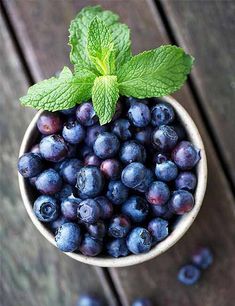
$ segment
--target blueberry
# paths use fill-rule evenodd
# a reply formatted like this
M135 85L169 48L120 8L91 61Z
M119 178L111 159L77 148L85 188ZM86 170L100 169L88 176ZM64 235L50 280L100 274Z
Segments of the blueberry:
M152 302L148 299L146 298L141 298L137 299L133 302L131 306L153 306Z
M33 208L35 214L38 219L39 220L43 222L50 222L56 220L59 214L59 207L57 203L56 199L50 196L42 195L43 196L39 196L34 203Z
M76 184L77 178L77 174L82 167L83 165L81 161L77 159L73 158L75 159L69 159L64 162L61 167L60 172L64 180L64 181L73 186L77 185Z
M85 234L82 240L81 244L79 248L79 250L83 255L88 256L96 256L101 253L102 249L102 242L98 239L96 239L92 237L88 234Z
M149 210L149 206L146 200L143 198L139 196L131 196L122 206L122 213L127 216L131 219L131 221L138 223L139 222L143 222L146 218L148 214Z
M108 186L108 190L106 195L109 200L114 204L119 205L121 204L127 199L128 195L128 188L120 181L110 181L110 182Z
M195 175L191 172L188 172L184 171L186 172L181 172L177 177L175 181L175 185L176 189L181 189L189 191L193 191L195 188L197 183L197 179Z
M76 105L73 107L68 109L60 110L60 113L66 116L71 116L75 115L77 107L77 105Z
M99 220L97 223L93 224L87 224L86 227L87 230L90 235L91 236L97 239L103 239L106 233L106 227L103 221Z
M32 153L26 153L20 157L18 161L18 170L21 175L26 178L29 178L37 176L43 170L44 166L42 160L38 154Z
M142 182L146 175L146 169L143 164L137 162L133 162L125 167L122 172L121 179L124 185L125 185L130 188L135 188L139 186Z
M115 238L121 238L126 237L131 228L131 225L129 220L126 216L122 215L119 215L112 218L109 225L108 230L109 235Z
M93 147L94 153L99 157L103 159L114 157L117 153L119 149L120 144L118 139L116 135L112 133L104 132L100 134L99 135L96 140Z
M164 219L164 215L167 213L168 209L168 205L151 205L152 212L155 217L163 217Z
M101 306L103 305L100 299L95 296L89 295L81 295L78 300L77 305L78 306Z
M39 145L41 154L46 160L53 162L59 162L66 158L66 157L68 153L68 148L63 138L59 135L51 135L44 137L41 141Z
M134 141L126 141L128 142L124 142L120 150L120 158L123 163L126 164L134 162L137 162L144 163L146 159L146 152L144 146Z
M191 211L194 205L194 198L192 194L187 191L183 190L176 190L178 191L174 191L172 196L169 202L169 206L170 210L176 214L181 215L190 211Z
M107 219L111 218L111 217L113 213L113 204L104 196L100 196L95 198L95 201L99 204L101 212L100 213L100 218L103 219Z
M61 251L66 252L72 252L76 250L79 246L81 242L81 233L80 229L78 225L74 223L68 222L69 223L65 223L59 227L55 236L55 241L57 246Z
M111 241L109 241L106 245L107 253L111 256L115 258L126 256L129 254L129 251L127 247L125 238L118 238Z
M122 169L121 163L116 159L106 159L101 163L100 168L101 171L106 178L110 180L116 180L120 178Z
M164 102L161 102L153 107L151 111L151 122L153 126L157 126L166 125L170 123L174 120L175 115L173 107L168 103Z
M119 119L114 122L111 130L119 139L123 141L127 140L131 138L132 134L130 130L130 122L126 119Z
M61 176L53 169L48 169L44 171L36 178L35 185L37 189L40 193L45 194L51 195L56 193L60 191L62 187L62 183L63 184Z
M146 192L149 187L154 180L154 176L153 172L149 169L146 169L145 177L143 179L141 183L142 184L140 184L136 187L135 188L137 191L142 192Z
M177 177L178 173L178 169L175 163L171 161L168 160L168 161L160 163L161 164L156 163L155 172L156 178L162 181L167 182L174 180Z
M48 135L55 134L61 131L63 126L63 122L59 113L55 112L44 111L40 116L38 120L37 121L37 126L40 133L44 135Z
M65 124L62 131L62 135L64 139L68 142L72 144L77 144L82 142L85 137L85 130L81 124L77 121L73 119L69 119Z
M87 199L83 201L78 205L77 214L78 218L83 222L91 224L97 222L99 218L101 213L99 204L94 200L92 199Z
M90 154L92 155L87 155L85 158L84 162L85 166L90 166L88 165L93 166L100 167L100 166L102 162L103 161L94 154Z
M77 220L77 212L78 206L81 202L82 200L78 198L66 198L68 199L64 199L61 204L61 212L64 217L68 220L74 221Z
M174 161L178 167L182 170L189 170L193 168L198 162L200 159L200 150L194 147L194 145L188 141L181 141L175 148L172 153L172 156Z
M152 131L151 127L147 127L144 129L140 130L137 132L136 132L135 136L135 140L139 142L141 144L145 146L149 146L151 143L151 139Z
M152 236L154 244L155 243L161 241L167 237L169 233L168 228L168 221L165 220L160 218L155 218L151 220L148 225L148 230Z
M129 108L130 108L131 105L137 103L142 103L148 105L148 100L146 99L141 99L132 97L128 97L125 99L125 103L128 109Z
M66 220L63 216L61 216L59 217L55 220L50 223L49 226L53 233L56 233L57 229L64 224L70 221Z
M69 197L74 197L74 196L76 193L75 187L72 186L68 184L64 184L66 185L63 185L60 191L54 194L54 196L57 200L61 201Z
M99 168L94 166L88 166L81 168L77 175L77 185L76 185L81 195L87 197L94 197L96 196L102 191L104 182L103 176Z
M211 264L212 266L213 260L213 254L210 248L206 247L200 247L193 253L192 258L192 263L200 269L207 269Z
M167 185L163 182L159 181L154 181L149 187L149 188L146 193L146 198L148 202L154 205L163 205L169 200L170 196L170 191Z
M190 264L182 267L181 268L179 271L178 276L178 280L185 285L194 285L199 279L201 275L201 273L199 269L195 266Z
M134 126L139 127L145 127L150 123L151 117L149 108L146 104L138 102L134 102L136 103L131 103L131 105L128 111L128 115L129 119Z
M172 127L166 125L162 125L162 126L156 128L153 132L152 137L152 141L154 146L158 151L162 152L166 152L171 150L176 146L178 139L178 137L175 131Z
M88 126L86 135L85 139L85 143L92 148L96 140L100 133L107 132L108 129L107 126L94 125L94 126L89 127Z
M127 238L127 246L130 252L134 253L135 254L145 253L149 251L151 247L152 243L151 235L150 235L149 231L144 228L140 227L135 227L130 233Z
M92 104L88 102L82 104L77 108L76 113L77 120L84 126L91 126L98 122L98 117L97 117Z

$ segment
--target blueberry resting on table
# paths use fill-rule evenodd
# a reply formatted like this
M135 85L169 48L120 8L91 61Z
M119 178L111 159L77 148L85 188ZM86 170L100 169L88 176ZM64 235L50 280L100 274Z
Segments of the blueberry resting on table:
M201 271L195 266L190 264L182 267L179 271L178 275L178 279L182 284L187 285L194 285L199 279L201 275Z

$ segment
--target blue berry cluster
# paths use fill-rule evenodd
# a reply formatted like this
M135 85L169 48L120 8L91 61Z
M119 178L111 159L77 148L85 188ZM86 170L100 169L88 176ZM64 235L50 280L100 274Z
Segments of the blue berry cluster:
M200 158L200 152L187 138L186 132L178 119L172 106L164 101L153 99L146 99L122 98L117 105L117 109L112 122L101 127L91 102L85 102L74 108L58 112L43 112L37 122L39 136L37 141L29 152L20 157L18 163L18 169L21 174L35 190L37 195L33 207L36 217L47 225L55 235L56 246L63 252L80 252L87 256L108 255L116 258L122 256L147 252L155 245L164 239L169 235L176 218L190 211L194 205L194 198L193 193L196 187L197 179L194 169Z

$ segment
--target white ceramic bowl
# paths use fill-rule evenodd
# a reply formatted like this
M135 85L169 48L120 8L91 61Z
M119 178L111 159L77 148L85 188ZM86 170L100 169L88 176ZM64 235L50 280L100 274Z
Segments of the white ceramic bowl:
M201 159L197 165L196 170L198 181L195 193L195 204L193 209L188 213L182 216L177 223L174 229L168 237L154 247L147 253L136 255L130 255L126 257L115 258L107 257L88 257L81 254L73 253L64 253L76 260L87 264L105 267L120 267L138 264L154 258L167 250L172 246L184 235L195 219L199 211L202 204L206 188L207 180L207 164L204 146L198 130L192 119L186 111L176 100L171 97L164 97L163 99L172 105L179 119L187 131L188 137L195 146L200 149ZM23 177L19 173L19 183L21 195L26 209L33 223L40 232L51 244L55 245L54 237L52 234L35 216L32 208L34 200L34 193L31 187ZM34 143L38 135L36 123L42 111L39 111L35 116L28 127L24 136L20 149L19 156L23 155L26 152L28 152Z

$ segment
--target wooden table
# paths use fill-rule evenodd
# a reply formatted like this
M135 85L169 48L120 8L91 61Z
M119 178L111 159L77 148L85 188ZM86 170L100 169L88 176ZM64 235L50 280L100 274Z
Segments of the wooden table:
M147 296L152 298L155 306L230 306L235 305L235 217L234 193L235 177L235 94L234 62L235 54L235 1L167 0L163 1L139 0L5 0L1 2L0 21L0 116L1 150L0 187L1 209L0 235L1 243L1 291L0 304L4 306L61 306L74 306L79 292L94 292L103 296L108 305L116 306L121 305L127 306L137 296ZM42 237L31 223L22 204L17 183L16 163L20 143L25 130L35 111L21 107L18 98L24 94L28 86L34 82L52 75L68 63L67 29L70 21L78 10L89 4L99 4L120 14L122 20L132 28L133 51L137 52L168 43L178 44L196 57L196 63L189 81L175 96L190 113L198 126L206 146L209 168L208 186L204 204L198 217L188 233L170 250L156 259L138 266L116 269L105 269L95 268L76 262L59 252ZM215 263L204 275L199 284L188 288L177 282L176 276L179 266L187 261L190 254L198 244L210 245L215 253Z

